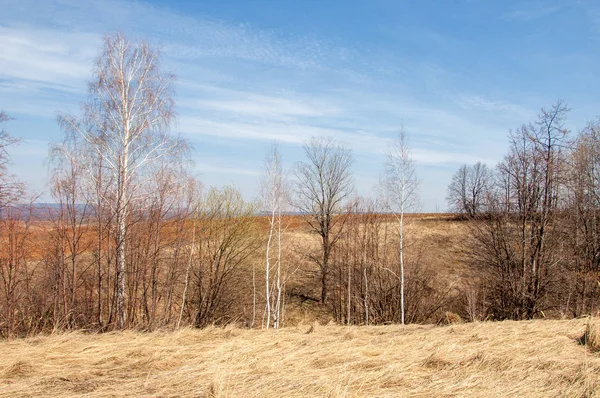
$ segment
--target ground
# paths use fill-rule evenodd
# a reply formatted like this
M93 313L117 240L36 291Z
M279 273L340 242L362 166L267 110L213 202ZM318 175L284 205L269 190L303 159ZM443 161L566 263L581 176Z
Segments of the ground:
M591 328L599 327L598 320L578 319L490 322L458 324L442 326L427 325L347 326L308 324L277 330L254 330L231 327L166 331L147 333L129 331L100 334L68 333L11 340L0 342L0 397L83 396L87 397L128 396L161 397L253 397L308 396L337 397L459 396L570 397L600 396L600 355L581 345L581 337L591 321Z

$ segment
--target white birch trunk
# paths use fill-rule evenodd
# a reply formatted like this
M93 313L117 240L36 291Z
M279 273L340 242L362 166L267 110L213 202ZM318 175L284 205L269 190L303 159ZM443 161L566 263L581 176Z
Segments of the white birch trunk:
M405 325L405 286L404 263L404 256L403 233L403 226L404 210L402 205L400 216L399 227L399 249L400 265L401 287L401 324Z
M279 198L279 202L277 220L277 243L278 247L277 258L277 279L276 283L277 295L275 309L275 313L274 328L279 328L280 324L281 314L281 300L282 296L281 273L281 198Z
M367 270L368 269L364 268L365 289L364 303L365 313L365 323L368 327L369 323L369 317L368 296L368 283Z
M266 328L269 329L271 322L271 303L270 280L270 251L275 225L275 215L276 211L275 196L274 188L271 194L273 199L271 203L271 211L269 235L267 240L266 253L265 283L266 296L266 311L267 315Z
M117 213L117 251L116 255L117 267L117 328L122 330L125 326L127 321L126 296L127 275L126 262L127 217L128 215L128 191L129 163L129 144L130 140L129 123L127 114L125 114L123 137L123 157L121 167L120 179L118 189L118 201L116 209ZM125 97L124 102L127 102Z
M351 314L351 268L352 267L348 266L348 277L347 286L348 284L347 293L347 325L351 325L351 318L350 320Z
M414 210L418 205L417 189L420 182L416 178L405 131L402 129L398 137L389 147L388 158L388 162L386 166L386 188L390 194L388 198L390 209L397 213L399 241L398 246L399 261L400 303L400 320L401 324L406 324L405 285L404 220L404 212L409 209Z
M190 271L192 265L195 242L196 224L194 219L192 235L192 241L190 249L190 253L186 269L186 273L184 289L180 311L177 325L178 330L180 327L184 311L186 300L187 302L187 295L189 284Z

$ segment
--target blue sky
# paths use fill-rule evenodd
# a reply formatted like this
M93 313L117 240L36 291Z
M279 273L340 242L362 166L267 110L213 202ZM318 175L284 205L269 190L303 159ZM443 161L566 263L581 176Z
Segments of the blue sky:
M358 194L369 195L376 183L385 158L386 145L403 124L410 135L418 175L422 181L420 192L424 211L445 210L445 188L459 165L479 161L494 165L506 152L508 130L534 119L540 108L562 98L572 107L567 126L575 133L588 121L600 115L600 51L600 4L590 1L423 1L243 0L199 1L43 0L0 0L0 107L16 119L3 127L24 141L12 150L13 171L47 202L45 159L49 144L62 138L55 120L56 111L77 113L86 96L86 82L90 79L93 60L99 52L102 34L120 30L133 38L147 38L164 49L163 67L177 73L176 96L178 119L173 128L194 145L194 171L207 186L233 184L249 199L255 197L266 151L272 141L279 140L287 168L302 158L301 144L313 135L330 135L348 145L355 155L354 172Z

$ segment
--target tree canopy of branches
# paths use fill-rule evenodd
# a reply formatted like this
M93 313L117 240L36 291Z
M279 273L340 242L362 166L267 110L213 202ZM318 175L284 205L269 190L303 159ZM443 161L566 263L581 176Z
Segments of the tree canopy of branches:
M15 138L3 129L0 129L0 212L8 205L16 203L24 194L24 185L15 178L8 170L8 166L10 162L10 157L8 151L9 147L19 142L19 139ZM0 110L0 125L11 120L11 119L6 112Z
M112 227L115 251L116 275L116 315L118 328L124 328L127 321L126 303L128 266L127 255L128 233L134 220L132 216L135 209L143 205L141 193L146 181L152 177L149 166L153 163L168 158L168 165L180 164L186 152L186 143L168 134L174 114L174 103L172 98L174 75L161 71L160 66L161 53L146 42L131 42L121 34L104 37L102 52L95 63L93 80L89 84L88 100L83 105L83 114L80 118L64 114L59 115L59 122L72 142L71 147L82 148L87 157L86 177L92 180L92 186L97 186L102 194L103 205L109 208L114 220Z
M564 151L567 144L567 130L563 127L568 108L564 103L559 102L548 109L542 109L537 121L523 126L510 134L510 151L498 167L497 188L488 205L488 216L483 222L474 224L474 236L477 244L472 252L477 261L491 268L494 274L490 297L493 316L499 319L530 319L537 315L548 306L546 299L563 261L562 237L556 225L564 166Z
M566 176L568 196L566 200L567 215L564 236L572 253L568 267L572 276L568 282L567 290L569 294L565 304L565 310L575 316L590 313L599 306L600 286L598 282L598 274L600 270L600 120L596 120L589 123L575 141Z
M353 181L350 169L353 161L351 151L328 137L314 137L304 145L304 152L306 160L297 164L294 174L296 178L294 205L304 216L311 231L320 237L321 249L319 255L311 255L310 259L319 266L321 283L321 302L325 304L327 297L327 282L331 252L343 227L343 218L337 216L344 208L344 202L353 191Z
M236 291L239 286L234 283L240 274L236 272L243 265L248 265L249 258L255 254L260 244L260 236L257 232L254 214L256 206L243 200L240 192L231 187L220 189L213 188L209 191L206 198L200 206L195 233L197 241L193 258L192 283L194 290L192 297L191 308L195 325L201 327L228 318L229 314L228 310L236 301L241 299L240 292Z
M478 162L473 165L462 165L459 169L453 176L447 192L447 200L450 210L456 212L465 214L469 218L474 218L486 209L484 208L486 197L491 188L492 180L492 171L484 164Z

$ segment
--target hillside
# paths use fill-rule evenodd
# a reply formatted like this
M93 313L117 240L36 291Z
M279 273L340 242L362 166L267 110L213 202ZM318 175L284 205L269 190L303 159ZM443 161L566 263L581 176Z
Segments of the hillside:
M411 270L418 264L421 274L416 276L428 280L444 301L439 310L427 319L418 319L420 323L437 322L445 311L458 312L464 317L468 317L462 297L473 286L477 286L481 273L469 261L465 253L465 242L468 238L468 222L451 214L441 214L408 214L405 221L405 234L407 265ZM314 320L324 323L334 320L330 309L319 304L316 299L319 293L319 282L315 275L316 266L302 255L318 248L318 237L309 233L301 217L297 216L285 221L290 225L284 236L284 247L289 259L283 263L289 270L290 277L287 283L288 293L286 304L286 324L292 326L300 322L310 322ZM390 262L381 261L373 272L379 272L382 279L392 282L396 281L394 274L384 268L390 268L397 271L397 226L397 222L390 214L378 216L381 236L388 234L381 241L382 251L386 250L383 242L387 242L392 258ZM334 280L334 286L341 287L345 291L345 280ZM359 220L360 225L364 225L364 220ZM360 319L355 322L363 324ZM389 306L396 303L385 303ZM343 268L342 273L348 272Z
M331 397L354 396L600 396L600 355L587 351L578 341L586 328L587 319L573 320L547 320L473 323L445 326L380 326L356 327L305 325L278 330L254 330L229 327L141 333L131 331L96 334L69 333L0 342L2 361L0 365L0 397L46 396L98 396L193 397L201 396L232 397L324 396Z

